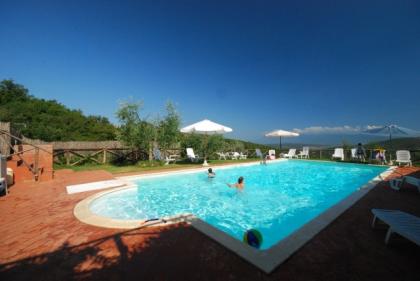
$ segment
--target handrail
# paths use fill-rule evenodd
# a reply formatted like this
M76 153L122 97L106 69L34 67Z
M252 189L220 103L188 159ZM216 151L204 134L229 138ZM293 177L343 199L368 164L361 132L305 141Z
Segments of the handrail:
M19 149L16 153L16 150L12 145L11 143L7 143L7 144L13 152L12 154L5 155L6 157L17 156L33 175L35 180L37 181L38 180L40 175L39 162L39 150L41 150L51 155L53 155L53 153L43 148L33 144L31 144L16 136L15 136L7 131L2 129L0 129L0 135L6 135L15 140L17 140L22 143L22 144L31 146L31 148L29 149L21 150ZM25 152L32 151L30 150L35 150L34 164L29 164L21 155Z
M11 134L5 130L1 129L0 128L0 133L3 134L5 134L14 139L18 140L23 143L23 144L33 146L31 147L37 148L41 150L50 154L52 154L51 152L36 145L30 143L22 139ZM8 157L12 155L6 155Z

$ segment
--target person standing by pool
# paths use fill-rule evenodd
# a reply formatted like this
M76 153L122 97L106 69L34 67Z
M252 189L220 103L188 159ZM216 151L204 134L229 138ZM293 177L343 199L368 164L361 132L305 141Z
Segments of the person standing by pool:
M237 183L233 184L226 184L229 186L227 187L236 188L240 190L243 190L244 186L244 179L241 175L241 177L239 177Z
M207 172L209 178L214 178L216 175L217 174L213 172L212 168L209 168L208 170L208 174Z
M364 161L365 159L365 150L360 142L359 144L358 142L358 145L356 149L356 156L360 161Z

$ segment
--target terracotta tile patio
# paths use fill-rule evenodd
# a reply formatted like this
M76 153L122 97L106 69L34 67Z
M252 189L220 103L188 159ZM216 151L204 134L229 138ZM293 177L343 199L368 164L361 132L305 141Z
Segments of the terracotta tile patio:
M420 195L415 188L407 188L398 192L391 190L386 181L380 184L269 275L262 272L212 240L188 226L182 224L170 227L152 227L125 231L99 228L83 224L73 217L73 208L77 202L95 192L67 195L65 191L65 185L110 179L114 176L104 171L81 172L75 173L59 171L54 180L49 182L19 184L12 187L8 196L0 197L0 280L382 280L420 280L420 247L398 236L393 237L389 246L384 245L385 229L371 230L370 225L371 219L370 208L386 208L399 209L420 216ZM411 174L420 178L420 168L401 168L397 172L403 174Z

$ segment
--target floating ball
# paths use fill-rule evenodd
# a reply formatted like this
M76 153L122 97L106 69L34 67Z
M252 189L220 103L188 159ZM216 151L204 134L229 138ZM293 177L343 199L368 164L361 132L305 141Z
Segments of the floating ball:
M258 230L254 229L250 229L245 232L243 238L243 242L255 248L259 249L263 241L263 238L261 234Z

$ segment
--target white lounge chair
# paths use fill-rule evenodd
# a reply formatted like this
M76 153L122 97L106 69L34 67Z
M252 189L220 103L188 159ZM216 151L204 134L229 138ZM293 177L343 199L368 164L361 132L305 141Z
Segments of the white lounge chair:
M153 151L154 159L160 161L165 161L165 165L167 165L171 163L171 162L175 163L177 160L177 155L171 155L163 157L161 151L159 149L155 148Z
M357 154L356 156L357 148L352 148L351 151L351 156L352 160L354 160L358 159Z
M255 148L256 155L257 157L263 159L264 157L264 156L259 148L257 148L256 150Z
M195 155L194 150L191 148L186 148L187 156L190 161L195 162L200 160L200 157L197 155Z
M304 158L309 159L309 147L303 147L301 152L298 155L298 157L302 159Z
M276 157L275 151L276 150L272 149L268 151L268 159L269 159L273 160L277 158Z
M247 159L247 154L245 154L241 152L240 151L239 158L240 159Z
M390 187L395 190L397 190L399 191L405 183L407 183L416 186L419 192L420 192L420 179L410 176L403 176L402 178L392 179L390 182Z
M229 154L228 153L218 152L217 155L219 156L219 160L223 160L221 159L225 160L228 158L225 158L229 156Z
M343 148L335 148L334 153L332 156L332 159L338 158L342 160L343 162L344 160L344 152Z
M377 220L378 219L389 225L389 228L386 235L385 240L385 244L388 244L391 235L395 232L420 246L420 218L410 214L397 210L373 209L372 208L372 212L374 216L372 223L372 228L374 228Z
M237 152L232 152L231 157L232 160L238 160L240 158L240 154Z
M288 158L290 159L296 157L297 157L296 154L296 149L292 148L291 150L290 148L288 153L283 155L284 158Z
M398 150L396 153L396 157L398 158L394 161L398 163L398 165L403 164L407 164L408 166L412 166L411 157L410 151L406 150Z

